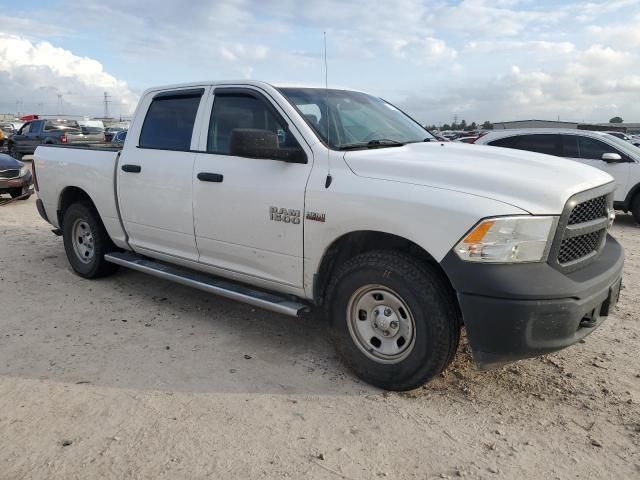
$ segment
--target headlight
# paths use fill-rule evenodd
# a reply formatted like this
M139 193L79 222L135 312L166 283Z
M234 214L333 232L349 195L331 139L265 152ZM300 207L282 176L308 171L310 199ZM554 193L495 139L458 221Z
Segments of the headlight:
M27 167L25 166L21 168L19 174L20 177L26 176L29 171Z
M456 254L463 260L475 262L498 263L535 262L546 261L551 240L557 221L557 217L516 216L518 217L502 217L483 220L455 247Z

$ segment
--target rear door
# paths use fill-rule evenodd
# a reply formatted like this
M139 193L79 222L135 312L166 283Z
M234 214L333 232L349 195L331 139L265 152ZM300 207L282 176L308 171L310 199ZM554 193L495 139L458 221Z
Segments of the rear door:
M200 262L219 269L294 287L301 287L303 283L303 227L305 191L313 160L311 151L291 121L271 98L257 89L247 88L216 88L208 106L208 126L201 135L201 148L207 152L197 154L194 173L194 214L196 238L200 256ZM288 163L284 161L232 155L230 145L231 136L234 129L248 129L270 130L278 136L278 148L289 149L302 148L306 155L306 163Z
M196 261L198 257L194 235L192 201L192 180L195 155L191 145L197 145L199 129L195 129L201 104L206 97L204 88L188 88L168 91L147 95L140 106L131 133L119 160L117 173L119 202L124 225L129 235L129 242L135 250L152 256L160 254Z
M605 171L615 178L616 186L616 190L614 196L614 201L624 201L626 197L628 178L629 180L629 170L632 160L623 152L619 150L614 146L602 140L582 135L575 135L565 134L563 137L563 156ZM620 163L608 163L601 158L606 153L618 153L624 161Z

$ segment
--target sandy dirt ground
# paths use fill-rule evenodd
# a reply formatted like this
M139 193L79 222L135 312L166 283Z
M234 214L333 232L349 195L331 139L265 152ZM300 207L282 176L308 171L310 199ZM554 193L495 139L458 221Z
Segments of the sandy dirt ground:
M86 281L74 275L67 264L61 241L37 215L33 198L0 207L0 479L74 479L119 478L147 479L248 478L394 479L468 478L623 479L640 478L640 334L638 294L640 279L640 230L628 215L620 214L613 232L626 248L625 285L617 311L587 340L556 355L524 361L490 372L477 372L464 342L454 363L442 376L423 388L402 394L379 391L354 378L337 359L318 315L294 320L126 270L100 281Z

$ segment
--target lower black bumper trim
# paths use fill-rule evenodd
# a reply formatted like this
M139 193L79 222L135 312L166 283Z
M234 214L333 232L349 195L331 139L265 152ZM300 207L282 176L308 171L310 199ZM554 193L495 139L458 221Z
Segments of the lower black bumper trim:
M620 289L624 256L621 246L614 238L608 237L606 245L597 260L581 269L565 275L545 264L497 265L468 264L458 259L452 251L442 263L457 294L474 359L480 368L486 369L495 367L517 360L541 355L565 348L581 340L601 325L617 301Z

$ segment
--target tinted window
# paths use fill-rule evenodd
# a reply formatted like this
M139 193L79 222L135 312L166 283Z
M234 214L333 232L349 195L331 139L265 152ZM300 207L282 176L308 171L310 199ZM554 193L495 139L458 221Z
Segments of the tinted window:
M519 137L515 136L510 136L512 137L507 137L496 140L488 143L488 145L507 148L517 148L518 141Z
M533 134L529 135L521 135L500 139L489 143L489 145L516 149L558 156L561 152L560 143L561 139L560 135L548 134Z
M96 134L100 134L104 132L103 128L86 126L81 126L82 133L86 135Z
M185 96L163 96L154 98L149 108L141 131L139 143L139 147L186 151L190 149L192 134L196 116L201 97L201 94Z
M520 137L519 143L517 148L523 150L557 156L561 154L560 145L561 135L545 134L536 134L534 135L524 135Z
M63 130L74 129L79 130L80 128L78 122L74 120L47 120L44 125L44 131L50 131Z
M578 141L579 136L575 135L562 135L563 143L563 152L562 156L570 158L580 158L579 150Z
M255 129L268 130L278 135L279 148L299 148L299 144L264 101L249 95L237 94L218 94L215 98L209 128L207 151L213 153L230 154L230 140L233 129Z
M594 159L601 160L604 153L620 153L613 147L599 140L588 137L580 136L578 142L580 153L580 158L587 159Z

